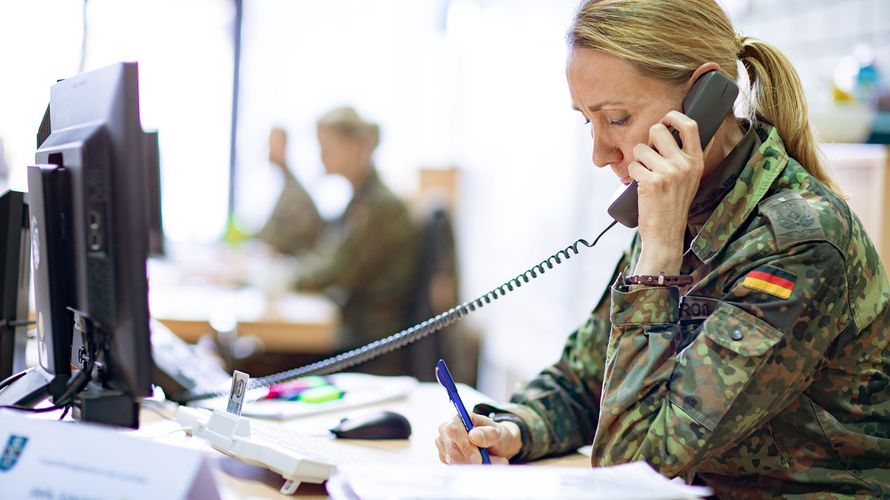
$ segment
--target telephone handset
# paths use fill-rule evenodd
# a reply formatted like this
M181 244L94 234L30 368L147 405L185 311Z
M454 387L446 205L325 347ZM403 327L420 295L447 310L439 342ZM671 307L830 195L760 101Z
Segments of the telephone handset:
M727 114L731 111L739 90L736 83L717 71L710 71L700 77L693 85L683 102L683 113L697 122L702 150L707 145ZM625 188L616 192L617 196L613 201L607 211L613 219L628 227L633 228L637 227L639 222L638 209L638 193L636 180ZM678 131L674 130L672 134L678 145L682 145Z

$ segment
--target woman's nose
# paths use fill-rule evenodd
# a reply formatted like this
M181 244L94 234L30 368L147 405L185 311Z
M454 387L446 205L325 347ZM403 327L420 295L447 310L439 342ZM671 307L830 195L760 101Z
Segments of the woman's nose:
M594 165L601 168L611 164L619 163L622 159L620 148L615 147L607 138L595 134L592 156L592 160Z

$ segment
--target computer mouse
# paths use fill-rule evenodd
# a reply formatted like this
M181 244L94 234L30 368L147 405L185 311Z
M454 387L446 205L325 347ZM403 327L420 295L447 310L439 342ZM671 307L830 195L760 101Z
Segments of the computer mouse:
M401 414L389 410L384 411L374 411L341 419L339 424L330 430L337 438L356 439L407 439L411 434L411 427L409 421Z

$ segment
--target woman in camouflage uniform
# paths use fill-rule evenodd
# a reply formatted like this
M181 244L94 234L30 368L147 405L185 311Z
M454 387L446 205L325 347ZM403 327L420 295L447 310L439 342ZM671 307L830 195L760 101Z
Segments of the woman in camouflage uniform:
M823 168L809 122L801 84L790 62L769 43L737 35L725 13L713 0L593 0L582 5L569 32L568 83L575 106L591 125L594 165L610 167L623 182L638 181L640 225L633 244L616 270L615 280L586 323L569 337L561 359L512 396L510 404L476 406L475 429L468 435L456 420L442 424L436 442L442 462L479 463L478 447L487 447L495 461L521 462L572 451L593 442L593 466L644 460L665 475L706 483L721 497L756 498L788 495L890 497L890 285L871 241ZM715 68L735 81L742 67L742 119L729 114L708 146L702 151L695 122L677 111L695 79ZM691 286L627 286L626 275L691 275ZM672 139L670 127L680 132L682 148Z

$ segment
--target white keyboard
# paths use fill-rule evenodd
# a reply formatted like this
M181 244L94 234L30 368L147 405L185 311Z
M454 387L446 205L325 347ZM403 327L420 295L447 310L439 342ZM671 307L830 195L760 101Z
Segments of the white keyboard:
M311 459L335 465L341 465L351 463L369 463L390 462L396 460L396 454L386 451L348 443L338 440L332 435L328 437L295 433L283 428L269 425L254 421L252 425L252 437L258 441L280 447L295 454L304 456Z

